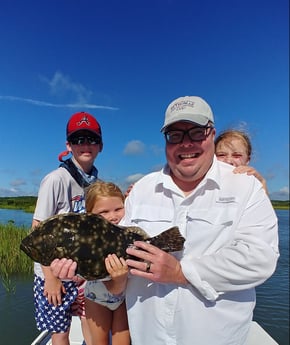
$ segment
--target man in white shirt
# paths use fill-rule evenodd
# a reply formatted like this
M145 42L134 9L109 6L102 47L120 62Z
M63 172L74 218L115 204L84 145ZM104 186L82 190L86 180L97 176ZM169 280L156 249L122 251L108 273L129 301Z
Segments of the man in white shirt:
M134 243L137 248L128 248L127 253L143 260L127 259L127 264L131 267L126 296L130 332L133 345L240 345L245 344L247 337L255 305L255 287L261 284L273 274L279 256L277 219L271 203L259 181L253 176L232 173L232 166L218 161L214 155L214 138L215 134L213 113L209 105L199 97L192 96L175 99L167 108L164 125L161 130L165 135L167 164L161 171L152 173L139 180L130 192L125 205L126 215L120 224L140 226L152 237L174 225L178 226L181 233L186 239L183 252L167 253L145 242Z

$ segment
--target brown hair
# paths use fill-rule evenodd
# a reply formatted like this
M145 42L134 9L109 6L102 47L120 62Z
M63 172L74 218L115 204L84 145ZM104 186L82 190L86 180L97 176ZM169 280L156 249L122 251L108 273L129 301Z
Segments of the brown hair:
M231 139L241 139L244 144L245 145L247 154L248 154L249 160L251 159L252 149L252 145L249 137L245 132L238 130L225 130L218 135L215 140L215 148L217 148L218 144L223 141L224 142L229 143L233 140Z
M101 181L98 180L85 189L85 194L86 206L86 210L87 212L91 212L93 208L95 203L98 198L105 197L117 197L121 198L123 202L125 198L122 192L118 186L111 182L107 182Z

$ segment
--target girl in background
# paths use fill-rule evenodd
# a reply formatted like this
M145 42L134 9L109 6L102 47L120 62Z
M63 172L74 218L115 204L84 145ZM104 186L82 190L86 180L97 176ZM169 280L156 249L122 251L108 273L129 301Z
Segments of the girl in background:
M215 153L218 160L225 162L234 166L234 173L246 173L249 175L254 175L262 184L264 189L268 193L266 182L262 175L253 168L248 165L250 163L252 152L252 147L251 142L248 135L244 132L239 130L226 130L217 136L215 140Z

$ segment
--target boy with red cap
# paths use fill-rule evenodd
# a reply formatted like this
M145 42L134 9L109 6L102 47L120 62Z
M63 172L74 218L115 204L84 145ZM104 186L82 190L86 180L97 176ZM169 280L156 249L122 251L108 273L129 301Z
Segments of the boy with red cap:
M56 214L72 212L80 213L85 211L84 188L94 182L98 179L98 172L94 165L94 162L99 152L101 152L103 146L101 128L97 120L90 114L83 112L79 112L72 115L67 124L66 133L67 140L66 145L67 150L59 155L59 160L62 162L58 168L45 176L41 183L36 206L33 218L32 227L34 227L40 222ZM69 345L69 330L71 322L72 314L81 316L83 333L87 345L91 345L89 332L84 313L84 289L85 281L80 281L76 283L72 281L63 281L53 276L49 267L42 266L38 263L34 263L34 270L35 275L34 284L34 293L35 315L37 327L40 331L47 330L52 332L52 345ZM71 153L71 157L63 162L63 157Z

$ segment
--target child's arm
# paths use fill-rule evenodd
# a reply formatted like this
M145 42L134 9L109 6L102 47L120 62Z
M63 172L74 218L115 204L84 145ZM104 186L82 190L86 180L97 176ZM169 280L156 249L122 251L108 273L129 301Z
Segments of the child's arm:
M44 294L47 298L49 303L54 305L55 306L62 304L62 295L66 293L66 290L62 283L62 282L59 278L55 277L51 271L50 267L42 266L41 265L44 276Z
M128 267L125 260L122 258L119 259L115 254L109 254L107 258L105 260L105 264L106 268L112 279L109 281L103 282L110 293L117 295L121 294L126 288L128 272Z
M63 258L61 259L54 259L50 265L50 268L53 275L61 279L68 279L76 281L78 281L78 276L77 278L76 273L77 264L76 262L70 259Z

